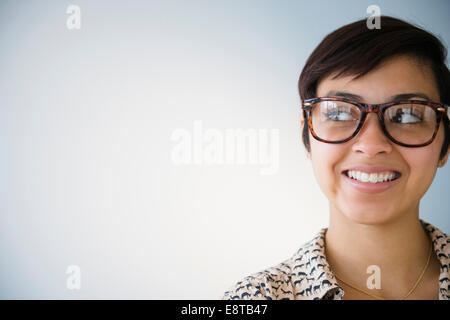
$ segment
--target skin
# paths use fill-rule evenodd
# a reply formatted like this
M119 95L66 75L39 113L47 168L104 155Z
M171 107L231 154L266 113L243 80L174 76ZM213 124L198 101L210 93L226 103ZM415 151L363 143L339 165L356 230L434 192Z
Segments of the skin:
M370 293L389 299L399 299L409 291L419 276L427 260L431 241L419 222L419 203L434 179L438 166L444 166L449 154L439 163L439 156L444 140L444 132L442 124L436 138L429 146L417 148L402 147L391 142L382 131L375 114L369 114L363 128L356 137L345 143L339 144L330 144L319 142L310 135L311 152L310 157L317 182L329 201L330 213L330 221L325 240L327 258L334 272L347 282ZM349 76L332 79L332 75L319 82L316 97L325 97L331 91L343 91L361 96L363 103L379 104L391 101L390 97L399 94L417 92L427 95L431 101L440 102L439 93L431 69L427 66L412 58L405 56L399 56L386 61L378 67L359 79ZM363 193L349 186L345 181L341 173L346 167L354 165L386 165L398 168L402 175L396 186L386 191L376 194ZM430 263L420 283L407 299L438 299L440 265L433 251ZM381 289L367 289L366 282L369 276L365 271L369 265L378 265L381 270ZM345 292L344 299L374 299L338 281ZM301 126L305 122L301 117Z

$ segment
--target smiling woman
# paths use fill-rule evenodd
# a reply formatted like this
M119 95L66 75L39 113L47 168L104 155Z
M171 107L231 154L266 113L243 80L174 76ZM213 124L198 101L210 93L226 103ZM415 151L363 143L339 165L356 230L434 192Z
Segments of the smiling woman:
M247 277L224 292L224 299L450 299L449 261L450 238L437 228L419 218L420 201L432 183L438 168L446 164L449 153L449 130L448 105L450 101L450 73L445 63L446 49L436 37L421 29L398 19L381 16L381 29L368 30L364 19L338 29L326 37L309 57L300 76L299 88L303 111L300 122L303 127L303 140L319 185L329 201L330 226L321 230L314 239L305 244L290 258L277 265ZM369 270L375 271L369 278Z

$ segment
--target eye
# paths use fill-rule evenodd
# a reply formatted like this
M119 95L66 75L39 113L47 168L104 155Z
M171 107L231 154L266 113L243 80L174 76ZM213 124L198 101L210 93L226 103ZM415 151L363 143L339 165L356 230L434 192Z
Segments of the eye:
M314 110L313 114L317 112L316 120L319 120L323 122L328 122L329 125L338 123L343 125L347 123L350 124L359 121L360 115L360 111L358 107L350 103L343 101L323 101L314 106Z
M333 108L335 109L327 110L324 114L325 117L333 121L350 121L355 120L355 118L350 111L343 109L337 108Z
M419 123L423 121L423 118L421 112L411 107L409 108L402 107L404 108L400 108L396 109L395 113L391 117L391 121L395 123L404 124L412 124Z

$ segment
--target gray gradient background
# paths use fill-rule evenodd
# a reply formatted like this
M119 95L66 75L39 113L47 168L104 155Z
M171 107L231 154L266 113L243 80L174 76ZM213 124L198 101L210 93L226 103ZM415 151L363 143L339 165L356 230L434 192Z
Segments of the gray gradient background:
M298 76L307 57L326 34L345 24L367 16L366 9L371 4L379 5L383 14L393 15L421 25L440 37L448 47L450 42L449 1L169 1L2 1L0 7L0 298L17 299L143 298L154 299L216 299L236 280L282 261L329 222L327 202L316 183L300 142ZM279 170L274 176L259 175L259 166L173 166L171 133L178 128L192 130L193 120L202 120L204 127L220 129L233 128L280 129ZM450 168L439 169L433 184L421 204L421 218L434 224L446 232L450 231L448 200ZM66 9L71 3L81 7L81 30L68 31ZM81 290L67 290L66 267L77 264L81 269Z

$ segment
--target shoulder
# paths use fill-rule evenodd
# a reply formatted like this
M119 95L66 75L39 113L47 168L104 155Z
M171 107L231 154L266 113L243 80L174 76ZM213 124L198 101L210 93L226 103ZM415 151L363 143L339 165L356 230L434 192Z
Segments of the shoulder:
M434 251L439 261L440 265L439 288L440 300L446 300L450 299L450 274L449 270L450 266L450 239L448 235L436 227L431 224L421 220L422 223L428 233L430 238L432 242Z
M293 294L291 279L293 258L291 258L275 266L253 274L242 279L228 289L223 295L222 300L271 300L287 298L288 300Z
M312 240L306 243L294 254L288 259L274 266L246 277L229 288L224 294L222 299L230 300L239 300L243 299L248 300L258 299L271 300L314 298L315 295L323 295L322 289L331 287L334 283L330 278L328 265L325 258L324 247L323 241L325 229L322 229Z
M448 263L450 247L450 239L447 234L431 224L421 220L422 223L426 231L428 232L430 240L432 241L434 250L437 255L439 259L443 264Z

